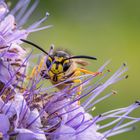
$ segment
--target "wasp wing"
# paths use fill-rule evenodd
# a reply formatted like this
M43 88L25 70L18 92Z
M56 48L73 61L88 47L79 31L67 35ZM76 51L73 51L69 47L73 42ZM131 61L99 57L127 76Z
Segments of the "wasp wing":
M78 59L77 59L73 61L76 61L74 62L82 66L86 66L90 64L90 63L84 60Z

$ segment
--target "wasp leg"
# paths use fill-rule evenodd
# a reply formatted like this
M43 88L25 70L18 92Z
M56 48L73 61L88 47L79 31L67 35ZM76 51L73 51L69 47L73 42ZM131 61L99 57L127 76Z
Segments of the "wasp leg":
M40 72L43 66L44 62L44 58L42 58L38 66L38 74Z
M78 68L75 70L75 74L74 72L73 77L80 76L82 72L83 73L87 74L91 74L95 76L96 76L102 73L100 72L92 72L85 69ZM81 83L83 82L79 79L73 80L74 83L79 83L80 84L79 89L78 95L82 94L81 93L82 87Z
M32 80L33 78L34 76L35 78L37 67L38 66L35 66L32 71L31 74L26 76L26 80ZM26 89L26 85L25 87L23 84L22 89L20 89L21 94L22 93L25 92L27 88Z
M30 77L32 80L32 76L33 77L37 76L38 66L35 66L32 71Z
M86 74L90 74L96 76L102 73L100 72L92 72L85 69L78 68L79 71Z
M80 79L76 79L72 81L75 83L79 83L78 92L77 94L80 95L82 90L82 84L81 86L82 81ZM77 77L81 75L81 71L78 70L77 69L73 75L73 77Z
M28 76L27 74L26 78L27 80L31 80L37 77L41 70L43 66L44 62L44 58L42 58L39 64L40 65L35 66L32 71L30 75ZM26 91L26 87L21 87L24 89L21 89L21 93L22 92Z
M78 89L77 95L80 96L82 91L82 83L81 85L82 81L80 79L76 79L72 81L74 82L72 83L78 83L79 84ZM73 77L76 77L81 75L81 71L80 71L77 69L74 74ZM78 100L78 105L80 105L80 100Z
M44 58L42 58L38 66L35 66L32 71L30 75L30 76L27 77L27 79L31 79L35 77L37 77L41 70L43 66L44 62Z
M78 89L78 93L76 94L81 95L82 87L81 83L83 82L79 79L77 79L72 81L75 83L78 83L79 85Z
M76 69L74 74L73 77L79 76L82 74L80 73L90 74L96 76L102 73L100 72L92 72L85 69L77 68L79 69ZM80 96L82 91L82 83L81 85L82 81L80 79L76 79L72 81L75 83L79 83L78 91L77 95L78 93L78 96ZM80 105L80 101L78 101L79 106Z
M77 95L80 96L81 94L82 88L82 84L81 86L82 81L79 79L73 80L74 83L78 83L79 84L78 89ZM78 100L78 105L80 105L80 100Z

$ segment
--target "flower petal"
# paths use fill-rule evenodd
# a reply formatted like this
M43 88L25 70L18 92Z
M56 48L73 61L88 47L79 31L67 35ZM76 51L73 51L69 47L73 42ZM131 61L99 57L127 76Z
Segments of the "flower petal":
M0 114L0 131L3 135L7 134L8 129L9 131L10 124L7 116L3 114Z
M35 132L33 132L27 129L15 129L15 132L19 133L16 138L16 140L46 140L46 138L44 134L40 134Z
M57 137L53 140L79 140L75 138L77 137L73 134L75 134L75 130L74 129L70 127L65 125L61 125L60 129L59 127L59 131L58 135L60 133L59 137ZM61 133L62 133L62 134L61 135ZM88 139L87 138L87 140L88 140Z

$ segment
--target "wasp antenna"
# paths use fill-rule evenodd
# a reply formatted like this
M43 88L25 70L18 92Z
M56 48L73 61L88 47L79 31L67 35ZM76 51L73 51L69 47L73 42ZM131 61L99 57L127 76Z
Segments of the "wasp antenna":
M73 56L65 59L65 60L72 59L83 58L88 59L97 60L97 58L95 57L82 55L78 55L80 56Z
M31 45L40 50L46 54L49 55L48 52L47 53L44 49L30 41L22 39L19 39L22 41L26 43Z
M50 49L53 50L54 50L54 44L51 44Z
M54 45L52 44L51 44L49 52L50 55L52 54L54 49ZM50 57L51 57L52 56L50 56Z

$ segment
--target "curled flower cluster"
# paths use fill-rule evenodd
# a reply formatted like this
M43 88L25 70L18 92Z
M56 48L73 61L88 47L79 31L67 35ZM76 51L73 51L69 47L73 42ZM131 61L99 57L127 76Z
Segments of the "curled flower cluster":
M116 109L100 114L97 116L92 116L91 114L95 109L96 104L116 93L113 91L103 96L99 96L107 87L123 79L127 78L127 76L123 74L127 71L127 67L124 63L108 80L105 80L109 73L109 71L105 72L105 68L108 62L103 65L98 71L103 73L97 81L94 75L85 75L78 77L84 81L79 85L74 86L71 89L67 88L57 92L50 92L50 89L54 88L56 85L49 87L43 86L42 79L41 77L33 78L28 81L27 87L23 90L21 90L22 86L25 82L27 71L26 71L29 58L31 57L32 53L28 54L28 52L20 46L21 42L20 39L26 39L29 33L47 28L51 26L39 27L41 23L45 21L48 15L31 25L26 29L21 29L37 5L39 0L36 0L29 9L28 6L31 0L19 1L13 10L9 11L9 9L5 2L1 0L0 3L0 56L1 54L0 63L0 132L0 139L7 140L11 139L16 140L66 140L106 140L110 137L128 131L135 129L131 124L137 123L140 119L135 117L129 116L129 114L140 106L140 102L138 101L127 107ZM77 89L82 84L83 86L83 90L81 95L77 96ZM101 125L101 122L111 119L112 120L108 123ZM65 81L71 80L69 78ZM81 104L78 103L82 100ZM102 130L102 133L99 131Z
M23 42L21 42L20 39L26 39L29 34L33 32L45 29L51 27L49 26L39 27L41 23L48 19L47 18L49 14L47 12L46 14L43 18L29 26L27 29L23 29L23 25L25 24L32 13L36 7L38 3L38 0L36 0L30 8L29 9L30 0L19 0L19 1L14 8L10 11L9 10L8 5L7 7L6 3L2 0L0 2L0 57L0 65L1 69L0 76L0 82L4 84L8 82L12 85L20 88L21 87L16 85L21 85L25 76L26 71L28 62L27 61L28 57L27 56L27 50L26 50L19 45Z

